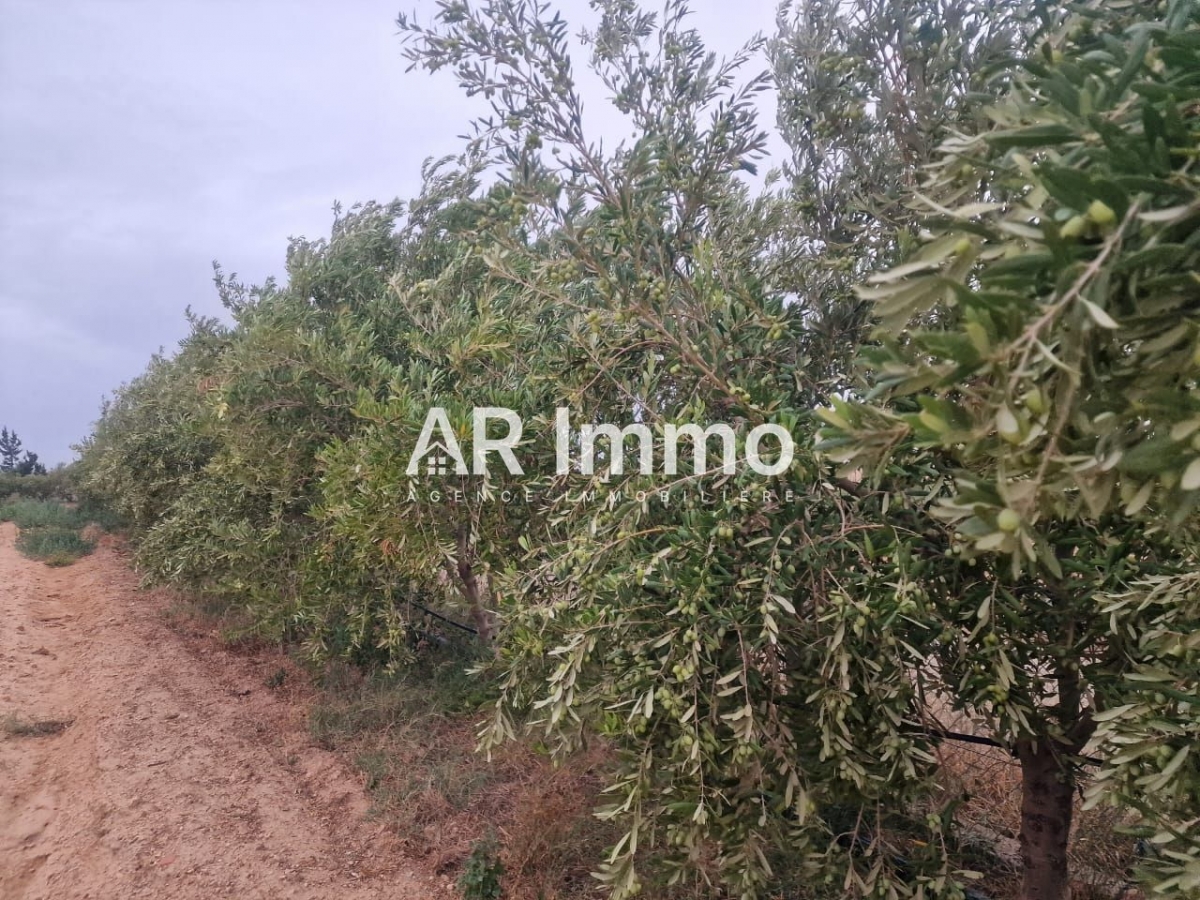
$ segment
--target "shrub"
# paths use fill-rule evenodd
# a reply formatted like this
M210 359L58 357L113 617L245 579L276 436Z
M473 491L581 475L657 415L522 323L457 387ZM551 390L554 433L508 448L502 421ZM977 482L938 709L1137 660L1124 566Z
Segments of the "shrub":
M0 506L0 521L12 521L21 529L45 528L70 529L83 527L85 522L77 511L59 503L36 500L19 500Z
M16 543L18 550L30 558L42 560L52 565L64 565L90 553L95 549L95 543L84 540L77 530L69 528L47 527L22 529Z
M465 900L499 900L502 894L502 878L504 874L504 867L499 858L496 843L492 838L475 843L458 882Z
M0 506L0 521L13 521L19 529L16 545L18 550L28 557L41 560L52 566L64 566L93 551L96 545L95 527L86 527L88 520L79 510L58 503L38 500L17 500Z

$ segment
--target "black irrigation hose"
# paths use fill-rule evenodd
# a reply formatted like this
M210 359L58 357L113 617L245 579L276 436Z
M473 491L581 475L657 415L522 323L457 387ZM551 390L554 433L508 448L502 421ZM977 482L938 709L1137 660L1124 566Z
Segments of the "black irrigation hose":
M408 599L408 603L434 618L451 626L473 635L478 635L478 630L469 626L455 621L430 609L411 599Z
M993 739L981 736L967 734L941 729L922 728L917 732L932 737L961 742L1006 749L1005 745ZM1102 764L1103 760L1093 757L1078 757L1086 765L1098 766Z

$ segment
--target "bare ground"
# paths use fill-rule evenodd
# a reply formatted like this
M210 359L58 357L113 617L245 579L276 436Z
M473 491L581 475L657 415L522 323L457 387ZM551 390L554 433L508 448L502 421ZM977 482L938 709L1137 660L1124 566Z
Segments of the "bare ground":
M53 569L20 556L14 548L15 527L0 524L0 896L8 900L91 898L320 898L418 900L450 896L447 880L419 872L383 826L370 820L361 780L336 756L312 744L305 723L303 698L265 686L271 663L222 651L209 640L187 638L171 628L162 614L168 598L140 591L119 547L109 542L70 567ZM70 722L32 735L20 722Z

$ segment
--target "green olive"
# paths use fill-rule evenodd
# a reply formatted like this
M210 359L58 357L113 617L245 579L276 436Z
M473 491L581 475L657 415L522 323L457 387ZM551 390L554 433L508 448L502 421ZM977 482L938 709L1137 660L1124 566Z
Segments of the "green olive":
M1116 220L1117 216L1113 209L1101 200L1094 200L1089 206L1087 212L1087 217L1096 224L1102 226L1107 226L1113 224Z
M1063 238L1072 239L1082 236L1086 229L1087 221L1081 216L1078 215L1073 217L1064 224L1060 230L1060 233Z

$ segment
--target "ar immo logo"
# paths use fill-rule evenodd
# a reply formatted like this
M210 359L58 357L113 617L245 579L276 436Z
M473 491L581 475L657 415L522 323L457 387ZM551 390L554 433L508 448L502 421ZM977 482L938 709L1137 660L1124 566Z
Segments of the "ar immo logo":
M474 407L472 412L471 465L467 462L444 407L430 408L406 469L406 475L488 475L488 457L496 454L511 475L525 474L514 452L524 434L521 417L513 410L500 407ZM636 422L622 427L612 424L582 424L577 431L572 428L569 408L555 409L555 440L556 474L563 475L575 470L586 475L595 474L598 447L610 474L623 475L630 440L637 455L639 474L651 475L656 469L654 434L648 425ZM666 475L678 475L681 451L691 450L692 474L716 472L732 474L737 468L737 436L733 427L722 422L704 427L692 424L664 425L661 470ZM788 430L778 424L762 424L750 430L744 441L745 465L762 476L781 474L790 466L794 456L794 442ZM714 440L720 444L720 465L709 466L708 449ZM488 437L489 423L502 423L508 427L503 437ZM760 451L767 438L776 445L765 460ZM578 459L572 460L572 448L578 448Z

